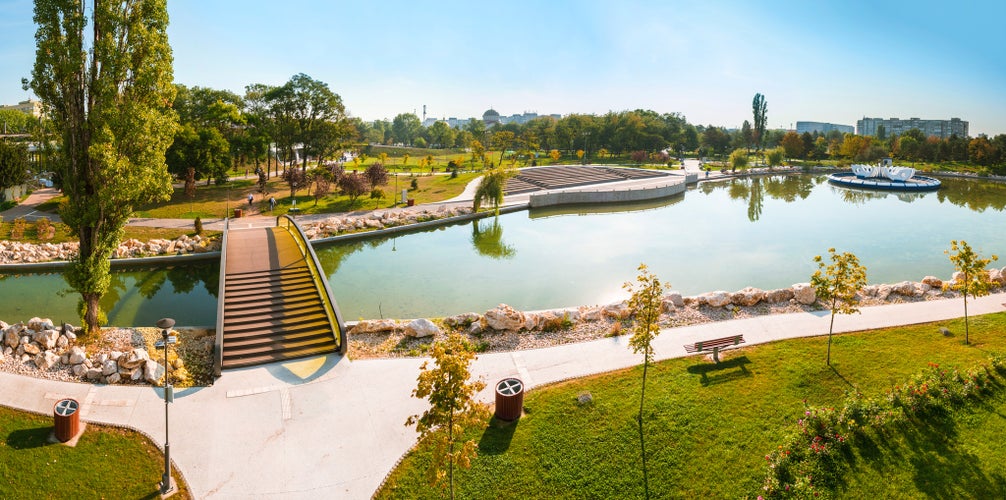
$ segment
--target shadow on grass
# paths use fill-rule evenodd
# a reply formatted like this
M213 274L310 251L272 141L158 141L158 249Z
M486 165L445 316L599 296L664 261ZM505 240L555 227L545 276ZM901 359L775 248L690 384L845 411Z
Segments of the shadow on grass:
M706 386L723 383L742 378L752 377L752 373L747 370L746 365L750 364L750 360L745 356L741 356L717 363L705 363L689 366L687 372L693 374L697 374L701 376L700 381L701 385ZM715 373L725 370L729 370L735 368L740 370L723 373Z
M843 375L836 369L834 365L829 365L829 367L838 378L840 379L851 388L855 388L854 384L853 384Z
M479 454L492 455L500 455L508 450L520 419L513 422L506 422L492 417L478 444Z
M46 426L28 429L21 429L12 431L8 436L5 443L12 449L21 450L42 447L48 445L48 438L54 428Z

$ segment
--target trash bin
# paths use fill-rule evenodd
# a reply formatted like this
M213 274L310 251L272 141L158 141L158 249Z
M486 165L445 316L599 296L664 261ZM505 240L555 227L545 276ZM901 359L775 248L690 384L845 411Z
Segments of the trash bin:
M410 207L415 205L415 199L410 198L408 199L407 200L407 206L411 206Z
M66 442L73 438L79 431L79 405L77 401L73 399L63 399L56 403L53 411L54 415L55 435L60 442Z
M243 209L237 208L235 208L234 211L234 218L238 218L242 217L243 211Z
M495 409L495 417L500 420L507 421L514 421L520 418L522 413L524 390L522 381L516 378L507 378L500 381L496 384Z

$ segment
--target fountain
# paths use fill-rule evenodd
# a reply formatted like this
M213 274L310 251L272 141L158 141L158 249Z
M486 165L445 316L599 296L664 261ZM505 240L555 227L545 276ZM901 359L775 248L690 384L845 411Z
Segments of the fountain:
M834 173L827 177L830 182L837 185L848 187L876 189L898 191L920 191L935 190L940 187L941 182L934 178L915 175L915 168L894 166L891 158L885 158L877 165L852 164L851 172Z

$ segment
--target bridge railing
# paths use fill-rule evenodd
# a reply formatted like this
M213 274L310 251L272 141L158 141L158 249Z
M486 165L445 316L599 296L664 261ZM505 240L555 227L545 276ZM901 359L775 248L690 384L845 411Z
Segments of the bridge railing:
M279 215L277 219L277 226L285 228L290 232L309 266L317 288L322 299L323 305L330 322L337 330L334 334L339 352L345 354L348 347L343 319L329 286L328 281L311 244L308 240L302 229L294 219L287 215Z
M218 301L215 338L213 357L213 371L214 377L220 377L222 368L223 354L224 323L225 309L226 262L227 250L227 239L229 224L229 218L224 218L224 228L221 239L221 248L220 265L218 285Z

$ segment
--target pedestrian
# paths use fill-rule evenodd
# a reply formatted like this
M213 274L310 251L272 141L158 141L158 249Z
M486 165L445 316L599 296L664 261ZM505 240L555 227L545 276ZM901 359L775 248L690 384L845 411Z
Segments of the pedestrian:
M271 213L275 208L276 204L276 202L275 198L271 196L269 199L269 209Z
M250 193L247 198L249 209L250 210L252 209L253 205L253 194Z

